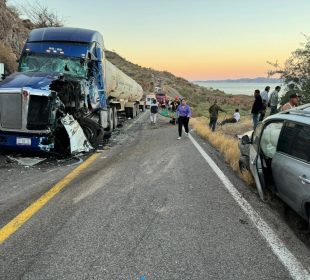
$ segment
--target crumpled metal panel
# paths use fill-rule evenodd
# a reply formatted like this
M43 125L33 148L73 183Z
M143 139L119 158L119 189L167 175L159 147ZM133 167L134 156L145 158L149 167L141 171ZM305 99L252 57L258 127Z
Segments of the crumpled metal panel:
M61 121L65 128L69 137L70 141L70 148L71 154L74 154L82 152L88 152L93 149L93 148L85 136L83 130L79 124L74 118L74 117L68 114L66 116L61 119Z

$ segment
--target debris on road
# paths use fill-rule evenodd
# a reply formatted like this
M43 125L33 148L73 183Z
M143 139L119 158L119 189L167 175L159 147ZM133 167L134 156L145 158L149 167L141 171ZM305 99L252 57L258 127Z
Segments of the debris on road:
M46 160L46 158L34 157L19 157L7 156L8 159L14 162L16 162L19 164L17 165L28 166L33 166Z

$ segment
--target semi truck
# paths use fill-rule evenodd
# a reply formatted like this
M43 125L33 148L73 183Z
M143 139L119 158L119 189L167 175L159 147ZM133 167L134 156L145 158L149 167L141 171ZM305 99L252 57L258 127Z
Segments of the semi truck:
M73 154L90 151L102 143L103 139L109 137L118 124L118 115L123 113L129 118L135 118L141 110L145 110L145 102L141 100L144 91L141 86L106 59L103 37L98 31L76 28L58 27L35 29L31 31L23 48L19 61L18 71L0 82L0 149L4 150L8 149L28 151L60 152Z

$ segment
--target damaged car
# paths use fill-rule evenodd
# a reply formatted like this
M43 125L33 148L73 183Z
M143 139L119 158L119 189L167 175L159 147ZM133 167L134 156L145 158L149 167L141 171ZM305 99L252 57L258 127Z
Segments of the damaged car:
M310 103L288 111L285 111L267 118L257 126L251 137L244 135L240 141L240 153L241 151L240 164L241 168L245 168L249 169L254 178L259 196L264 202L266 199L266 191L270 191L279 197L302 217L306 220L310 222Z

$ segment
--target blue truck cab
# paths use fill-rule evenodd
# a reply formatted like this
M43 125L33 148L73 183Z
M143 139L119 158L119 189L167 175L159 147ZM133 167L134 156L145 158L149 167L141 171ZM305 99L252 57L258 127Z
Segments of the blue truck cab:
M73 153L88 150L90 146L95 147L102 136L107 125L103 125L102 116L100 112L105 110L107 106L106 101L103 66L104 56L104 45L102 36L99 32L80 28L62 28L42 28L31 31L20 56L18 71L0 82L0 149L7 149L51 152L57 149Z

